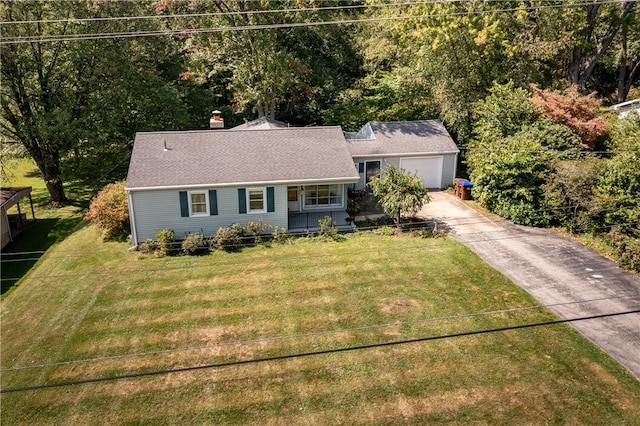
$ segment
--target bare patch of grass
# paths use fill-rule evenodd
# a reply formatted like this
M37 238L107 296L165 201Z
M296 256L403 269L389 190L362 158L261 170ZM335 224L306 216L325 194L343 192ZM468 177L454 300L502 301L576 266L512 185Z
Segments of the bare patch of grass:
M454 240L352 234L338 244L301 239L289 245L247 249L241 253L216 253L199 257L146 258L126 251L126 244L100 242L91 228L82 229L59 245L2 305L2 369L121 355L148 354L2 372L2 389L196 366L387 343L545 321L555 317L543 309L471 317L464 314L535 305L535 301ZM629 424L640 417L640 384L569 327L555 326L435 340L287 359L16 393L2 394L3 421L13 424L284 424L529 423L593 422ZM87 254L77 258L64 254L77 252Z

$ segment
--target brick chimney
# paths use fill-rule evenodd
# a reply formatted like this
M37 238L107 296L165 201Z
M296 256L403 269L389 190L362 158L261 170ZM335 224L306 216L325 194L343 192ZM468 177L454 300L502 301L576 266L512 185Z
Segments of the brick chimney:
M224 128L224 121L222 117L221 119L221 112L217 110L216 110L212 112L212 116L210 120L210 129L217 129Z

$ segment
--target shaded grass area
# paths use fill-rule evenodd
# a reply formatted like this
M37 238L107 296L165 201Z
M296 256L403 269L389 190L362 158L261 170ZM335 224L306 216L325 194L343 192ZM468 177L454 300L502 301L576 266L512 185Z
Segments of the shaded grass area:
M249 248L239 253L216 252L206 256L156 258L126 251L126 243L102 243L94 230L86 226L56 246L4 301L2 312L2 368L35 367L2 372L2 389L300 353L548 321L556 318L543 308L472 316L459 315L537 305L533 299L456 241L358 233L346 236L340 243L301 238L287 245ZM640 416L640 383L566 324L348 352L0 395L3 420L11 424L301 424L516 423L635 424ZM59 365L38 365L97 358L104 359ZM146 355L112 358L105 357L142 353Z
M41 176L35 164L30 160L25 159L10 162L10 176L2 181L2 186L32 186L32 197L36 220L18 235L6 246L2 249L1 288L0 294L4 294L16 285L19 281L37 262L46 250L69 235L82 221L83 214L88 207L91 191L85 187L76 183L65 184L65 190L71 201L60 207L53 207L49 205L49 195ZM18 208L14 206L8 213L16 213Z

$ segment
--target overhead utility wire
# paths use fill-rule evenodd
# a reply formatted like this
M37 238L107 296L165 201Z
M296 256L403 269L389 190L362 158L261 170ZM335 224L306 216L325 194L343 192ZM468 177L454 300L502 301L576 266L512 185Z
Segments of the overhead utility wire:
M371 325L349 328L271 337L241 341L225 342L207 345L195 346L178 348L147 352L134 353L66 361L44 364L22 366L0 369L0 372L9 372L82 363L99 362L126 358L167 354L172 353L211 349L223 347L254 344L301 338L324 336L334 334L410 325L422 324L430 322L453 320L491 315L517 312L538 309L543 309L564 306L590 303L608 300L627 299L640 299L640 295L621 295L575 301L564 302L542 305L537 305L497 310L436 317L418 320Z
M167 35L185 35L231 31L260 30L320 26L328 25L351 24L390 21L418 19L430 19L444 17L479 15L491 13L506 13L546 9L577 7L610 3L618 3L618 0L610 0L603 2L598 2L563 4L540 6L533 6L514 8L506 8L487 11L476 11L456 12L421 15L411 15L388 17L343 20L325 21L314 21L295 23L249 25L239 26L229 26L225 27L166 30L131 32L84 34L75 34L54 36L32 37L18 37L6 38L0 41L0 45L17 44L24 43L92 40Z
M459 337L464 337L501 332L555 325L566 323L619 316L640 313L640 309L635 310L581 317L534 323L451 334L388 342L365 345L290 354L261 358L257 358L219 363L215 363L185 367L103 377L93 378L31 386L0 389L0 393L11 393L47 389L86 384L138 378L209 369L244 365L324 355L395 346L414 343L419 343Z
M190 18L209 17L243 15L264 15L274 13L309 12L336 10L343 10L358 9L370 7L404 6L409 5L417 5L435 3L441 3L441 1L425 2L414 1L412 2L394 3L388 4L352 5L301 8L295 9L267 9L221 12L199 13L187 14L159 15L128 16L110 17L82 18L77 19L71 18L66 19L44 20L33 20L2 22L1 25L14 24L27 24L68 23L101 22L104 21L123 21L158 19L175 19ZM465 0L453 0L456 2Z
M345 10L407 6L461 3L469 2L469 0L434 0L430 1L410 1L395 3L385 3L335 6L314 7L291 9L266 9L235 11L201 13L162 15L163 14L152 15L125 16L109 17L77 18L11 21L0 22L0 25L45 24L56 23L77 23L92 22L127 21L157 19L178 19L208 17L246 15L265 15L275 13L308 12L312 12L338 10ZM609 0L596 1L595 0L584 4L606 4L610 2ZM559 4L562 0L546 0L553 3ZM486 2L496 2L505 0L483 0Z

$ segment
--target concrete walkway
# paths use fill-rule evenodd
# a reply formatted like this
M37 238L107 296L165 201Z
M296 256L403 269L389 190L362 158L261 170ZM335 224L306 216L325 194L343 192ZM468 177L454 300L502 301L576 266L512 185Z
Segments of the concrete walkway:
M432 192L432 201L423 208L418 216L428 219L436 219L440 228L444 228L452 236L466 245L486 261L536 298L543 305L556 305L549 308L563 319L636 311L640 310L640 278L623 270L614 263L572 239L562 237L550 230L518 226L503 220L493 220L469 207L447 192ZM573 322L568 323L605 351L640 379L640 312Z

